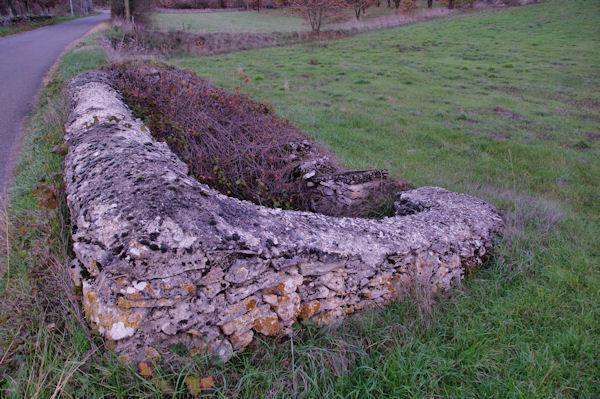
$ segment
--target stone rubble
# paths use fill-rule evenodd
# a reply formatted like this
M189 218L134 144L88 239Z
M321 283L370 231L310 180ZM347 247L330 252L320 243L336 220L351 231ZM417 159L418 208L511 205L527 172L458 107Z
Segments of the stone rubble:
M186 166L162 143L154 141L147 128L132 115L103 73L95 70L74 78L70 83L73 107L65 138L69 148L64 163L64 180L71 217L74 258L71 273L82 286L84 312L92 327L104 336L121 356L133 360L169 353L169 345L182 343L192 354L210 352L225 360L252 341L256 333L270 336L290 333L293 322L308 318L319 324L329 323L364 307L390 302L415 280L435 291L447 290L461 279L467 269L478 267L504 223L494 207L476 198L435 187L423 187L398 194L398 216L378 220L328 217L320 214L266 208L222 195L188 176Z
M314 194L310 195L313 199L312 210L321 209L349 208L359 205L369 198L372 193L382 189L383 185L389 174L388 170L361 170L341 171L332 164L328 157L314 158L300 165L301 179L306 183L306 190L312 190Z

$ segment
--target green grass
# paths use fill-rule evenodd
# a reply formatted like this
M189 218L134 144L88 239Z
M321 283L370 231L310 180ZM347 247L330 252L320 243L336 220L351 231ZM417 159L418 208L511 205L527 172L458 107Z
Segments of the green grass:
M435 184L458 188L462 185L489 185L503 190L516 184L519 189L554 200L567 202L578 210L587 210L592 214L600 212L597 188L599 182L598 139L588 134L598 133L599 116L598 75L598 13L592 12L599 3L595 0L587 3L574 2L552 3L508 10L491 10L479 15L464 16L360 35L355 38L329 43L323 47L311 45L248 51L206 58L175 58L173 63L196 71L221 86L232 88L239 84L239 68L249 75L251 83L244 89L261 100L268 100L277 110L336 151L350 167L386 167L418 184Z
M153 26L161 30L181 30L193 32L250 32L254 33L263 32L273 32L310 31L310 23L300 16L291 14L288 9L278 9L274 10L223 12L189 13L152 13L152 20ZM381 6L368 8L366 15L361 15L360 19L362 22L371 20L375 18L393 14L399 12L394 7L390 8L386 7L387 2L381 2ZM353 9L347 9L339 16L340 20L325 24L324 29L338 28L345 22L352 22L355 18ZM420 8L426 8L426 1L418 1Z
M153 379L146 380L112 358L92 353L87 330L79 325L69 304L38 303L50 281L35 283L50 267L47 259L61 260L58 216L39 209L31 193L42 177L58 172L60 159L49 151L60 141L61 116L55 113L61 80L103 62L103 54L88 43L67 53L57 72L58 80L42 93L39 109L29 118L26 145L11 203L12 243L10 284L2 284L3 305L0 330L4 348L11 342L19 349L1 369L5 396L16 397L50 396L62 376L72 369L61 397L162 397L160 386L172 385L166 397L185 398L185 376L214 376L218 387L205 395L214 397L391 398L596 398L600 396L600 310L599 192L600 34L599 0L553 0L537 6L497 10L365 34L334 42L242 52L206 58L178 58L170 61L196 71L229 89L239 84L238 66L251 77L243 90L274 105L278 113L287 117L339 154L348 167L384 167L418 184L434 184L480 196L495 203L504 213L508 228L487 265L467 278L449 298L440 298L431 309L409 301L355 315L335 330L306 325L293 340L264 339L223 365L210 365L200 357L182 365L168 364L155 369ZM7 312L11 301L30 297L35 309ZM14 325L25 326L28 336L16 331Z
M597 397L600 393L600 327L598 233L600 162L599 140L600 82L600 1L558 1L517 9L497 10L361 35L322 47L310 45L248 51L206 58L179 58L170 60L177 65L192 69L221 86L232 88L239 83L238 68L242 68L252 81L243 89L260 100L267 100L281 113L339 154L349 168L388 167L392 173L421 185L433 184L481 196L495 203L507 216L510 231L487 268L465 280L465 289L450 299L441 301L427 331L410 328L411 316L403 305L383 311L376 323L362 332L385 343L374 349L361 340L358 350L365 351L341 373L313 353L336 351L334 344L314 343L315 347L296 355L297 367L308 374L309 397L517 397ZM271 392L284 379L279 368L269 382L255 382L255 391ZM239 374L266 372L268 366L248 365ZM402 331L398 336L388 331L397 327Z
M154 26L162 30L184 30L194 32L267 32L280 31L285 32L310 30L310 25L306 24L302 18L295 16L285 15L283 10L262 10L260 13L256 11L222 12L180 14L170 13L156 13L152 14L152 21Z
M45 26L52 25L76 19L89 16L90 15L78 15L74 16L58 16L47 20L28 23L24 23L9 27L0 27L0 37L3 37L14 34L32 30Z

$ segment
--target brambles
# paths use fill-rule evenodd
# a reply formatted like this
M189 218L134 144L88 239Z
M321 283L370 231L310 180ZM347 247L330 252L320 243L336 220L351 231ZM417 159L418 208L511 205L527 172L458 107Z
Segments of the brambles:
M146 65L123 64L108 68L114 81L135 113L143 118L157 139L165 142L190 167L190 173L203 183L225 194L266 206L309 210L310 198L301 189L297 179L298 167L307 157L322 155L323 151L303 133L287 121L274 116L274 109L268 102L262 103L255 102L240 92L232 93L216 87L192 73L169 67ZM294 149L293 143L311 142L309 153ZM241 72L243 84L248 78Z
M288 121L275 116L273 107L267 102L258 103L239 91L241 86L249 83L249 76L239 68L240 83L234 93L215 87L193 73L166 66L130 64L120 64L106 68L114 84L121 92L136 116L142 118L156 139L167 143L172 151L188 166L190 174L201 182L226 195L253 202L264 206L317 212L333 216L383 217L393 215L394 193L399 190L396 186L384 184L388 171L345 171L332 155L326 152L304 133ZM354 190L351 198L341 199L348 196L347 189ZM352 182L347 181L350 175L354 176Z

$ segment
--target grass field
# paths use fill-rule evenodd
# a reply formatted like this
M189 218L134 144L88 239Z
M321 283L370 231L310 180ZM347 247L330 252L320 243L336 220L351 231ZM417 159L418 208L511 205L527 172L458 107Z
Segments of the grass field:
M506 240L486 269L466 280L462 294L441 303L426 332L405 331L396 337L377 330L368 332L385 338L385 344L356 361L347 374L323 373L323 379L310 388L314 396L501 397L594 397L600 394L600 302L598 296L600 281L598 236L600 169L600 1L554 1L532 7L497 10L366 34L320 47L313 45L249 51L201 59L187 58L171 60L175 64L194 70L219 85L232 88L239 83L238 67L251 77L245 91L274 105L275 109L337 152L350 168L383 167L419 185L434 184L484 197L505 211L510 227ZM386 309L391 326L411 324L410 319ZM301 358L307 368L315 360L307 353ZM274 387L256 383L262 393Z
M440 298L431 309L407 301L353 316L337 329L318 329L308 325L292 340L264 339L223 365L209 365L203 357L185 365L165 365L155 369L152 378L144 379L131 368L91 350L97 340L78 324L73 307L38 304L35 279L48 268L45 259L61 259L61 254L46 254L57 245L60 228L55 215L39 209L31 193L41 177L57 172L60 159L50 151L60 140L60 120L51 102L66 77L103 63L103 55L89 42L69 52L57 72L57 80L42 94L41 107L29 120L25 150L10 211L13 236L10 281L3 280L2 342L20 348L0 369L5 397L50 397L55 389L65 397L186 397L185 376L213 376L218 384L204 397L277 398L600 398L600 249L598 245L600 205L600 0L550 0L542 5L496 10L359 35L350 39L297 46L241 52L207 58L175 58L169 62L194 70L221 86L232 88L240 83L238 67L250 76L250 83L241 89L266 102L337 153L349 168L382 167L419 185L433 184L479 196L492 202L502 210L509 228L485 268L469 276L450 298ZM21 313L5 305L22 295L35 304ZM23 319L20 329L8 324Z
M254 33L273 32L310 31L310 24L300 16L293 15L286 9L272 10L227 12L185 13L152 13L152 22L155 28L162 30L182 30L192 32L250 32ZM375 7L368 8L365 15L360 16L361 22L368 22L378 17L395 14L398 10L386 7L385 0L379 8ZM346 22L355 20L354 11L348 9L345 13L341 14L338 20L326 24L322 29L330 29L339 28ZM427 3L423 0L419 0L418 4L421 9L425 8Z
M518 189L556 201L564 201L578 210L600 211L597 188L600 164L596 162L599 118L598 76L600 16L592 11L600 2L581 3L576 1L505 10L492 10L476 16L465 16L361 35L353 39L310 45L241 52L208 58L177 58L170 62L196 71L221 86L232 88L239 84L239 67L250 76L250 84L244 89L261 100L268 100L277 110L338 152L350 167L385 166L419 184L439 184L452 187L458 184L487 185L503 190L516 184Z
M264 10L259 13L255 11L222 12L178 14L164 13L156 13L152 15L152 21L154 26L162 30L184 30L194 32L265 32L282 31L284 32L310 30L310 25L306 24L302 18L296 16L286 15L281 10Z

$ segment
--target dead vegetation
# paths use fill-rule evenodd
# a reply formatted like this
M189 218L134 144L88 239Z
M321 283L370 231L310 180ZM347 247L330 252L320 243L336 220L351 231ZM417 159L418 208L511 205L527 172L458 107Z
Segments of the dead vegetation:
M70 236L67 211L60 175L52 172L53 165L60 162L60 156L64 125L69 109L69 102L58 81L51 81L39 101L39 109L28 122L35 134L28 145L35 145L38 149L34 156L45 160L43 178L27 168L36 168L26 159L19 169L23 177L14 189L14 198L0 215L0 259L3 263L0 309L0 382L6 397L60 397L69 380L87 357L98 350L81 314L78 303L78 294L74 289L66 268L70 253ZM71 352L69 343L75 335L83 338L92 350L82 358Z
M398 185L386 184L385 177L367 200L355 206L341 207L319 200L322 196L307 179L317 173L326 175L345 172L333 154L327 152L306 134L291 123L276 116L273 108L268 102L258 103L239 91L239 85L235 93L216 87L193 73L170 66L128 63L106 67L114 84L122 93L126 101L136 115L144 120L156 139L166 142L175 154L188 165L189 173L201 182L224 194L265 206L317 212L333 216L379 217L393 215L394 193L399 190ZM248 77L240 70L240 85L248 83Z
M160 31L137 27L133 29L123 27L116 30L114 34L106 36L106 47L123 52L137 56L168 56L177 54L190 53L201 55L212 55L258 48L282 46L315 41L339 39L348 36L348 33L341 30L334 30L323 32L318 36L311 32L303 31L254 33L222 32L209 32L200 34L183 31Z

